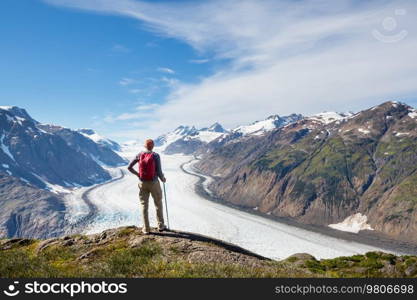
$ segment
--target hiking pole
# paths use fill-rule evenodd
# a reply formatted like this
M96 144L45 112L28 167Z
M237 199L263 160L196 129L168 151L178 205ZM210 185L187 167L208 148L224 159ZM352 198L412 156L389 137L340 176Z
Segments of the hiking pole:
M165 206L167 221L168 229L170 229L169 219L168 212L167 199L166 194L165 181L163 184L164 193L165 205Z

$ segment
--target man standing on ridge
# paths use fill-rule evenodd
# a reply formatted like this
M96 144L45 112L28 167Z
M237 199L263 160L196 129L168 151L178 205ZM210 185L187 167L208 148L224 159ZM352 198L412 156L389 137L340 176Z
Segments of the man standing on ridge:
M159 232L167 229L164 223L162 197L162 191L158 178L165 183L166 179L162 171L160 157L158 153L152 151L154 147L154 142L151 138L145 141L145 145L146 150L139 153L130 163L128 167L128 170L139 178L139 197L141 205L143 218L143 225L142 232L149 235L150 231L148 212L149 197L151 194L155 205ZM139 166L139 173L133 168L138 162Z

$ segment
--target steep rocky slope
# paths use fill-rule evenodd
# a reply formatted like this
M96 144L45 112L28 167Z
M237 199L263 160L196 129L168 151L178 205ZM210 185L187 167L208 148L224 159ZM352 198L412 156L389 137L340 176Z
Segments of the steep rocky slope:
M195 154L201 155L215 150L222 147L227 144L244 140L259 136L263 136L268 133L272 131L303 119L303 116L300 114L290 114L292 115L284 116L274 115L270 116L264 120L258 121L253 122L252 124L239 126L233 129L208 143L205 147L199 149Z
M115 167L116 166L120 166L128 163L111 149L115 149L119 148L115 142L103 140L99 140L96 142L92 139L92 135L86 135L86 130L80 132L63 127L54 125L49 125L45 124L43 125L39 125L40 128L48 132L58 136L65 140L68 145L75 150L82 153L93 160L100 165ZM90 133L92 131L87 131Z
M59 196L51 192L23 183L17 178L0 173L0 237L30 237L45 238L64 235L67 224L65 218L65 207Z
M0 236L12 237L16 236L35 237L45 237L56 236L64 232L66 223L64 218L65 208L61 198L61 193L64 189L92 185L112 179L110 175L102 165L115 166L124 164L124 160L105 145L95 143L93 140L75 131L58 126L41 124L32 118L24 109L16 107L0 107Z
M216 195L224 200L240 206L254 208L263 213L277 216L290 217L304 223L326 225L341 222L346 218L356 213L361 213L366 216L369 224L376 231L398 239L417 242L417 112L407 105L395 102L389 102L353 115L347 115L332 119L327 116L305 118L261 136L250 136L225 142L221 147L211 148L197 166L203 173L215 175L216 179L210 187Z
M77 132L92 140L93 141L97 144L108 148L111 150L115 151L119 151L121 150L121 146L116 142L100 135L92 129L86 128L81 128L83 129L78 129Z
M214 277L218 278L227 277L417 277L417 256L400 256L379 252L371 252L361 255L323 260L318 260L305 253L295 254L282 261L272 261L259 256L237 246L196 234L175 231L143 236L140 229L133 226L107 230L99 234L87 236L80 235L44 240L14 239L10 240L0 240L0 276L9 278L28 277Z
M10 109L0 109L0 155L0 170L25 182L28 182L39 188L48 188L48 184L65 186L89 185L111 179L110 175L98 164L91 157L76 149L77 145L71 145L59 135L45 130L49 126L40 124L31 118L24 109L14 107Z

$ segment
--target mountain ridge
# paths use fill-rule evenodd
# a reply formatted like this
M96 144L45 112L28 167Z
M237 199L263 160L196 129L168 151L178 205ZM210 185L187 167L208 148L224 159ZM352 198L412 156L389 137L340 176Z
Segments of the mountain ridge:
M155 139L155 144L160 150L166 154L178 154L176 153L188 154L203 153L210 150L208 149L221 145L226 141L234 140L246 136L257 135L261 135L271 130L284 126L301 119L303 116L299 114L292 114L287 116L272 115L265 119L260 121L256 121L248 125L242 125L229 130L224 129L220 123L216 122L209 127L198 129L194 126L179 126L174 130Z
M71 129L55 125L42 124L31 117L26 110L15 106L6 107L2 106L0 112L0 236L31 236L43 237L54 236L64 233L67 225L65 218L65 206L63 200L63 194L76 187L93 185L110 180L112 176L105 168L109 166L119 166L127 162L105 145L99 144Z
M332 120L319 120L307 117L270 132L264 136L253 136L241 139L212 148L202 158L197 167L204 175L216 174L216 178L210 187L218 197L234 204L250 208L257 208L261 213L293 218L301 222L322 225L338 224L357 212L365 215L373 230L383 233L395 238L416 241L417 223L415 201L417 194L412 183L416 182L415 167L417 163L417 124L413 107L397 102L387 102L373 108Z
M174 130L166 134L162 135L155 139L155 146L157 147L166 154L172 154L181 153L188 154L196 152L199 149L203 147L208 143L222 135L227 132L220 124L216 122L209 127L198 129L194 126L179 126Z

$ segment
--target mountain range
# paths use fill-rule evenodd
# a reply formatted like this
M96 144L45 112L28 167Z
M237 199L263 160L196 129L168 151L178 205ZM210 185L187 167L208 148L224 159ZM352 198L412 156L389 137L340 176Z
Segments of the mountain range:
M254 209L259 213L271 216L290 218L302 223L325 226L355 232L366 230L399 240L417 242L417 110L403 103L390 101L357 113L347 113L325 112L307 117L297 114L282 117L277 115L229 130L216 123L219 129L207 139L199 137L208 130L183 125L157 139L160 149L167 154L180 153L197 155L201 160L193 167L214 179L209 187L214 197L246 209Z
M198 129L193 126L181 126L177 127L174 131L168 133L160 136L155 140L155 146L157 147L166 154L174 154L176 153L191 154L195 153L199 149L203 147L213 140L221 136L227 132L219 123L214 123L212 126L205 128Z
M286 116L273 115L263 120L231 129L226 129L218 123L206 128L197 129L193 126L182 126L155 139L156 146L166 154L182 153L199 157L199 162L193 166L200 172L213 178L209 187L215 198L246 209L252 209L265 216L290 218L302 223L337 228L360 226L357 231L366 230L399 240L417 243L417 110L403 103L391 101L356 113L344 113L326 112L307 117L297 114ZM5 236L47 237L60 235L65 225L65 206L62 200L62 192L75 187L92 185L112 179L106 168L124 165L126 161L117 154L121 147L115 142L102 137L90 129L74 130L55 125L38 123L25 110L17 107L0 107L0 235Z
M417 110L403 103L391 101L357 113L340 114L328 112L313 116L300 118L286 124L258 134L234 136L233 130L227 134L229 139L221 137L210 142L200 152L204 154L196 167L201 172L215 178L209 187L216 197L235 205L255 210L266 215L291 218L303 223L328 226L336 224L345 225L355 219L362 219L366 224L364 228L400 240L417 242Z
M119 146L115 142L106 140L95 141L96 134L91 131L82 130L78 131L55 125L43 124L35 120L23 108L2 106L0 112L0 235L13 236L55 236L63 227L65 206L62 201L62 193L67 189L83 186L88 186L110 180L111 176L105 168L120 166L127 162L112 150Z
M193 126L180 126L173 131L158 137L155 141L155 145L166 154L174 154L178 153L187 154L192 154L203 153L211 147L220 146L227 141L234 140L246 136L261 135L274 129L279 128L293 122L300 120L304 116L297 114L293 114L291 115L282 117L277 115L273 115L264 120L254 122L253 124L239 126L231 130L224 129L222 125L217 122L210 126L210 127L199 129Z

